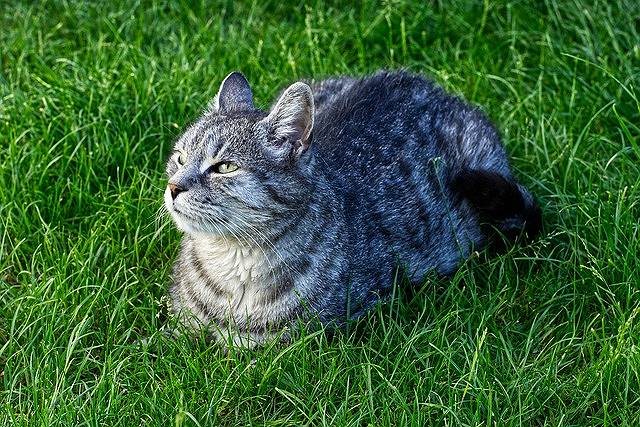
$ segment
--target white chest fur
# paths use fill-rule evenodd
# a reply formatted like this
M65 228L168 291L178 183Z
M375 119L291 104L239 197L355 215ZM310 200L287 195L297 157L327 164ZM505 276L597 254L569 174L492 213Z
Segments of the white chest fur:
M194 237L192 241L193 249L208 277L217 283L230 297L226 303L240 311L253 309L260 295L274 285L274 278L273 265L268 253L260 248L244 246L235 241L207 237Z

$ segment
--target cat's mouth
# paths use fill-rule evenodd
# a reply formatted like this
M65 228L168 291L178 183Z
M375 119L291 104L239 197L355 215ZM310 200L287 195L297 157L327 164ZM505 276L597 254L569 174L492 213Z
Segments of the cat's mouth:
M164 194L164 199L165 205L168 211L173 214L175 213L179 214L184 215L182 211L176 206L177 202L177 197L174 198L171 194L169 187L167 187Z
M194 227L193 224L193 220L182 210L178 207L176 202L177 200L172 197L168 188L165 192L164 203L167 210L171 216L174 222L179 229L186 232L193 231Z

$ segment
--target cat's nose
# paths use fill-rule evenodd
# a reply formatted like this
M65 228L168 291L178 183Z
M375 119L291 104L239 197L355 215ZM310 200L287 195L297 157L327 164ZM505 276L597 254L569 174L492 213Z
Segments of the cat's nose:
M175 184L169 183L168 186L169 189L173 200L175 200L178 194L184 191L186 191L187 190Z

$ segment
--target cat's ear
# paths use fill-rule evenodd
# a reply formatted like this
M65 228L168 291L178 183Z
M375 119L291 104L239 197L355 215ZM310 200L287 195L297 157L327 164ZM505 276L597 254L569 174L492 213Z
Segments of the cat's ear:
M314 122L314 104L313 95L310 87L306 84L301 82L297 82L288 87L281 96L267 117L263 120L272 130L276 140L281 143L286 142L290 143L300 153L308 148L311 142L311 134Z
M210 110L222 114L228 113L234 111L250 111L255 109L253 102L253 97L251 89L245 77L239 72L233 72L224 79L216 96L210 105Z

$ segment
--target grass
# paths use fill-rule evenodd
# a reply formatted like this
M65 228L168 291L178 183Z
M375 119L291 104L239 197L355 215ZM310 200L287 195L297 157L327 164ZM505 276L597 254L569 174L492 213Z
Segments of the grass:
M118 1L92 4L68 1L4 2L0 8L0 323L0 425L28 426L372 425L633 426L640 425L640 155L639 136L640 5L634 1L460 1L392 1L345 6L338 2L289 5L279 2L222 2L218 3ZM300 78L369 73L380 68L407 68L427 75L481 107L498 124L519 177L538 196L546 220L544 237L501 255L477 254L450 280L432 278L412 295L400 289L393 300L336 337L310 332L289 347L226 354L200 339L168 341L154 355L131 345L138 338L156 333L166 321L164 296L180 236L168 221L153 221L162 201L164 161L176 136L206 105L227 73L241 69L252 83L259 105L267 106L281 87Z

